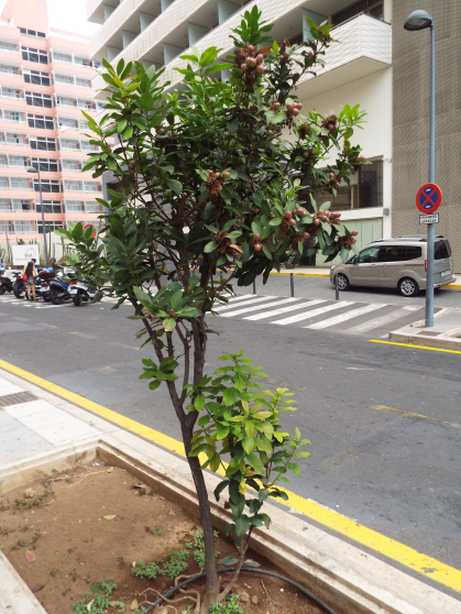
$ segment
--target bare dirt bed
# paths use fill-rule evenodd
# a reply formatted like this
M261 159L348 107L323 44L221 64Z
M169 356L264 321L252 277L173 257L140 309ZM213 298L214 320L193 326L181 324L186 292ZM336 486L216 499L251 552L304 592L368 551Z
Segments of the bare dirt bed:
M152 591L145 592L149 586L161 592L175 582L164 575L166 568L175 574L175 560L179 565L188 564L182 574L190 574L200 570L195 559L200 559L200 532L193 516L138 481L125 470L105 465L99 460L88 466L81 466L65 474L55 474L48 480L31 484L29 488L17 490L0 499L0 547L45 608L49 614L86 613L141 613L140 607L155 596ZM247 614L316 614L321 611L288 585L273 578L242 575L234 592L240 596L240 605ZM139 578L133 575L140 561L158 563L161 572L156 579ZM233 554L233 546L226 540L217 535L217 548L222 558ZM187 601L176 605L176 612L187 611ZM266 568L271 566L255 556L256 560ZM175 610L163 608L165 614ZM102 609L95 609L100 601Z

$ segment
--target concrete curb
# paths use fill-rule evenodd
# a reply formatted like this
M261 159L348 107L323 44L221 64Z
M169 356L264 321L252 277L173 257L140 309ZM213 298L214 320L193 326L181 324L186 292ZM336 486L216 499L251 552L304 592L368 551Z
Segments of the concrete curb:
M0 598L0 614L46 614L46 612L35 596L30 590L2 552L0 550L0 579L1 583Z
M461 351L461 339L442 335L436 337L420 334L412 334L400 331L394 331L389 334L389 340L395 342L410 345L424 346L430 348L442 349L448 351L454 351L458 352Z
M266 510L273 519L271 531L259 530L255 532L251 547L312 590L338 613L358 614L363 612L384 613L431 614L442 612L461 614L461 602L414 578L337 537L269 503ZM197 514L197 505L187 464L183 459L118 428L116 432L102 434L99 441L36 456L28 461L13 464L0 473L4 493L18 486L20 470L24 486L35 475L42 476L54 468L65 468L77 463L86 462L97 455L108 463L123 467L193 512ZM21 602L6 610L10 614L44 613L43 608L34 610L36 599L28 589L17 592L18 580L16 572L8 565L0 565L0 576L10 595L21 594ZM229 523L229 515L220 505L211 504L216 527L221 529ZM206 474L207 485L211 493L219 481L217 476ZM27 609L23 604L28 594L31 599Z

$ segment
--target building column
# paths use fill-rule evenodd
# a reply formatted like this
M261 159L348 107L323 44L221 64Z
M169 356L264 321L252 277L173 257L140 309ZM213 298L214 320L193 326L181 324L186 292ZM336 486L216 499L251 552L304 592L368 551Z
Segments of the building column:
M162 12L166 10L173 2L175 0L161 0L160 3Z
M218 22L220 25L226 21L237 11L239 7L228 0L218 0L217 6L218 10Z
M104 23L108 18L109 20L110 15L114 12L115 8L115 7L110 6L106 5L103 5L103 11Z
M137 34L124 30L123 30L121 34L122 34L122 39L123 49L125 49L137 36Z
M303 42L307 42L312 39L312 35L310 27L306 18L308 17L312 20L318 25L328 19L327 16L322 15L307 9L302 9L302 24Z
M108 61L112 61L121 51L122 50L114 47L107 46L109 47L106 47L106 52L105 54Z
M187 24L188 34L189 47L192 47L202 38L209 32L209 29L203 26L195 24L189 23Z
M154 18L152 15L144 13L140 13L139 16L139 22L140 30L141 32L145 30L153 20Z
M164 64L166 65L175 59L183 50L180 48L172 45L164 44L163 47Z

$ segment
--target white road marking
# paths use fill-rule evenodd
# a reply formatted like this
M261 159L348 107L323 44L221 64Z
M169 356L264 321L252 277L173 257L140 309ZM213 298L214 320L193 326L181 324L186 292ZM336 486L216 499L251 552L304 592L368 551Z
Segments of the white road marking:
M279 320L271 322L278 325L285 325L294 323L309 319L323 314L324 313L352 305L356 303L349 301L340 301L330 305L322 307L317 309L292 316Z
M312 307L322 303L329 302L325 299L314 299L309 301L301 303L267 311L243 318L242 319L255 321L295 311L304 308Z
M255 311L269 307L274 307L278 305L284 305L282 304L292 303L301 299L292 297L291 298L287 298L271 301L262 305L253 305L248 307L246 302L244 307L222 314L222 317L232 317L238 315ZM239 304L238 307L242 307Z
M401 308L399 308L388 313L380 317L374 318L363 323L353 327L349 329L349 332L354 333L360 333L368 331L385 325L394 321L396 321L403 317L404 315ZM415 311L414 307L410 309L406 308L403 308L407 311ZM416 309L420 309L419 307Z
M263 297L256 297L248 300L242 301L241 305L242 304L248 305L253 304L260 303L265 301L269 301L278 298L275 296L265 296ZM214 308L214 311L219 313L222 311L228 310L235 309L235 305L231 304L232 305L226 304L228 305L225 305Z
M370 304L338 315L315 323L311 325L302 328L307 328L315 330L319 330L343 323L344 322L366 314L383 308L387 306L386 304Z

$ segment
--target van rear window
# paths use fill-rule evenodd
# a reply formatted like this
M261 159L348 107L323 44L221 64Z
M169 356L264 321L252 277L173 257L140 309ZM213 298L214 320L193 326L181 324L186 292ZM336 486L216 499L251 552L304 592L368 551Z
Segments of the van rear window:
M435 249L435 260L445 259L451 257L451 250L449 242L446 240L437 240L434 247Z

